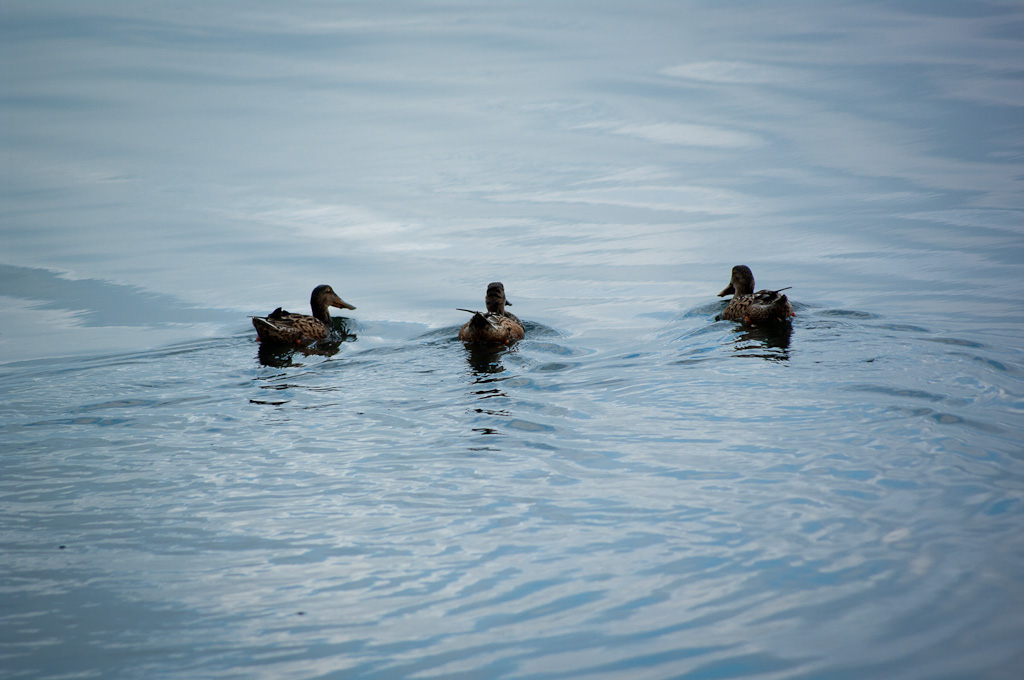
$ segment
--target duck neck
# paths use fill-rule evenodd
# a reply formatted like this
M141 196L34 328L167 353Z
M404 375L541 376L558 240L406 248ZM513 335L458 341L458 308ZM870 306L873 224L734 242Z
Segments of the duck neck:
M332 324L329 309L330 305L324 302L317 301L312 306L313 317L320 321L330 328Z
M485 298L485 304L488 312L493 314L504 315L505 311L506 301L503 295L499 294L488 294Z

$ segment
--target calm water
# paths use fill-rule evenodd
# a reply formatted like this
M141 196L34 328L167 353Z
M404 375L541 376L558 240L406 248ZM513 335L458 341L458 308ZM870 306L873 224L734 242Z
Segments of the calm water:
M1024 663L1024 203L1024 9L1017 3L414 2L7 3L0 10L0 442L0 672L6 678L1018 678ZM359 309L336 321L338 341L307 353L261 351L247 317L281 305L300 312L317 283L329 283ZM715 320L732 264L750 264L761 287L790 286L797 314L791 334L770 334ZM467 350L453 336L492 279L503 281L528 338L506 351Z

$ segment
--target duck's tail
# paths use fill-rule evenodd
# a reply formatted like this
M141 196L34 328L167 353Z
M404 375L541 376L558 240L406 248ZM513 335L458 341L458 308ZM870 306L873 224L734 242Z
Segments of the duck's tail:
M473 314L473 315L467 325L473 329L480 329L489 328L494 325L492 323L485 314L478 311L468 310L459 310L462 311L467 311Z
M261 317L253 316L251 319L259 337L262 338L270 338L272 333L280 331L279 327L272 323L269 319L274 317Z

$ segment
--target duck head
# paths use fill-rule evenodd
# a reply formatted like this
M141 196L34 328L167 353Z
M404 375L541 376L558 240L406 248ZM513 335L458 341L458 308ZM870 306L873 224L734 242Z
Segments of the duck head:
M507 301L505 294L504 287L501 282L493 282L488 285L485 298L486 307L488 312L500 314L504 314L504 307L513 304Z
M722 297L730 294L737 295L744 295L753 293L755 284L753 275L751 270L748 266L742 265L737 265L732 268L730 284L717 296Z
M356 307L342 300L329 285L319 285L312 291L310 303L315 317L322 320L329 317L328 308L332 306L336 308L354 310Z

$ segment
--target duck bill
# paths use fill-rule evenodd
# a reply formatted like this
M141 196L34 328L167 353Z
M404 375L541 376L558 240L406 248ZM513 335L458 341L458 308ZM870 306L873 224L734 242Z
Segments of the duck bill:
M735 290L733 285L731 282L722 292L718 294L719 297L726 296L726 295L735 294Z
M331 303L332 306L342 309L355 310L356 307L346 302L338 297L336 297Z

